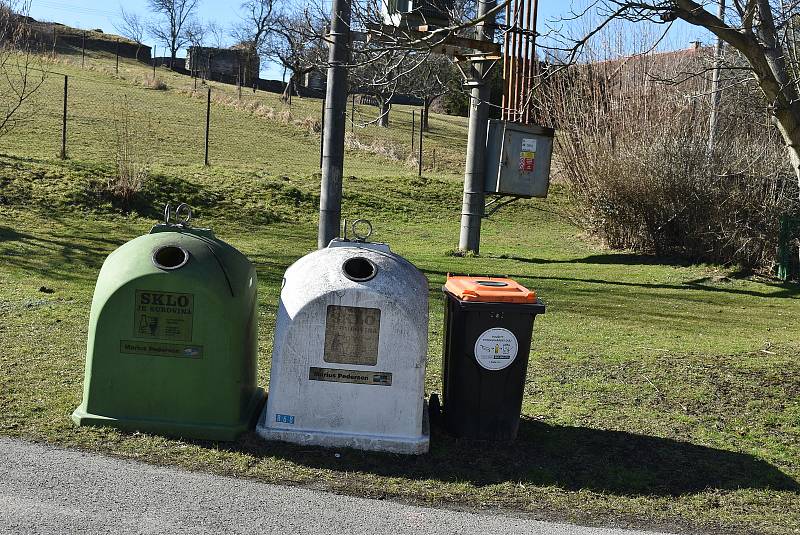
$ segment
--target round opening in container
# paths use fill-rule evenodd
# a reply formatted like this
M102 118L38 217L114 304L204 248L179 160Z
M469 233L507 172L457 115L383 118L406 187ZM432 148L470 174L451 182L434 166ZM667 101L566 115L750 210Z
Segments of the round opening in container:
M157 248L153 254L153 262L156 267L166 270L174 270L184 266L188 262L189 254L186 250L178 246L172 245L168 245Z
M373 262L363 257L354 257L345 261L342 268L345 275L348 279L359 282L367 281L373 278L377 272L377 268Z
M499 281L488 281L482 280L484 281L477 281L477 284L482 286L491 287L504 287L508 286L508 283Z

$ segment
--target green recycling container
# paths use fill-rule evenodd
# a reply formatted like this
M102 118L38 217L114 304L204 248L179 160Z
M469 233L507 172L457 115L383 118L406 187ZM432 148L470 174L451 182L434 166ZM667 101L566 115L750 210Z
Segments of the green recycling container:
M265 394L256 384L257 324L257 281L254 266L236 249L215 237L211 230L188 227L188 216L183 224L170 224L168 214L165 224L156 225L150 232L121 246L106 259L98 277L90 314L83 400L71 417L77 425L100 425L186 438L220 441L233 440L253 423Z

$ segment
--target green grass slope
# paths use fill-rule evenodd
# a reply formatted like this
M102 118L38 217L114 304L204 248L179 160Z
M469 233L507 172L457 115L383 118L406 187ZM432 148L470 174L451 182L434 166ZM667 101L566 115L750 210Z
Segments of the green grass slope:
M440 391L442 320L440 289L447 272L505 273L536 289L549 308L536 322L519 439L513 444L496 445L455 439L434 428L430 454L416 458L320 449L261 442L251 435L234 444L189 442L107 429L74 428L68 417L81 397L88 312L97 271L107 255L122 243L147 231L166 201L186 201L197 207L198 221L246 253L257 265L260 287L259 382L267 387L273 327L283 270L296 259L315 248L319 138L302 119L319 116L319 100L295 99L289 120L276 95L247 93L241 105L233 88L214 86L211 167L202 167L203 100L193 95L191 80L160 71L170 90L146 90L147 67L125 62L118 78L106 58L95 56L84 71L63 57L52 68L71 76L69 160L55 160L59 145L59 80L53 75L35 100L28 123L0 141L0 421L0 434L154 462L275 482L307 485L345 493L447 506L502 510L593 524L654 525L687 532L792 533L800 532L800 332L796 326L800 305L797 290L767 281L738 279L716 266L687 266L677 262L603 250L586 241L558 215L567 201L557 186L549 199L519 202L484 222L482 257L448 257L458 238L464 120L434 115L428 147L437 151L437 169L418 179L414 167L376 153L368 147L403 146L410 137L409 109L394 110L392 129L356 128L364 148L348 150L344 186L344 214L373 220L376 240L385 240L422 269L430 281L431 313L427 391ZM153 175L127 207L108 194L106 184L113 172L115 111L126 97L136 116L152 126Z

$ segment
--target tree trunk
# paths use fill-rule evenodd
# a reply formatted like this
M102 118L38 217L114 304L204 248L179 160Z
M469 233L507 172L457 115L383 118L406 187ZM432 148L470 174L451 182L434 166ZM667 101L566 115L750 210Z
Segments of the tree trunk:
M674 0L679 10L678 16L693 25L704 27L741 52L750 65L757 82L772 108L773 116L787 148L788 158L799 185L800 183L800 101L794 80L789 73L773 18L769 0L755 0L754 6L758 8L759 23L755 29L759 39L753 35L733 29L709 13L693 0Z
M389 128L389 118L390 106L387 100L381 99L379 100L380 108L380 115L378 119L378 124L380 127Z
M289 80L286 84L281 99L285 103L291 103L291 97L294 79L296 75L292 74Z

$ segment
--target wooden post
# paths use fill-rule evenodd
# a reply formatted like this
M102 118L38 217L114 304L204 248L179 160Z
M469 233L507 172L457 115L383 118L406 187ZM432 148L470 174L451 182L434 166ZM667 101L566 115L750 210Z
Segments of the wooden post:
M211 88L209 86L207 94L207 113L206 118L205 141L205 152L204 165L207 166L209 165L209 144L210 122L211 93Z
M432 169L435 174L436 171L436 150L437 149L433 148L432 163Z
M120 43L119 38L117 38L116 43L116 73L118 76L119 72L119 51Z
M351 134L355 133L354 132L354 122L355 104L356 96L357 95L353 94L351 100Z
M423 121L424 108L421 111L419 134L418 153L418 176L422 177L423 161L423 130L421 126Z
M152 54L153 54L152 58L153 68L153 80L155 84L156 72L156 53L157 47L158 46L154 45Z
M60 158L64 161L67 157L67 120L68 98L68 77L66 74L64 77L63 109L62 124L62 138Z
M84 68L85 64L86 41L86 32L84 29L82 37L82 68Z

